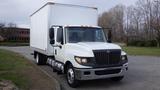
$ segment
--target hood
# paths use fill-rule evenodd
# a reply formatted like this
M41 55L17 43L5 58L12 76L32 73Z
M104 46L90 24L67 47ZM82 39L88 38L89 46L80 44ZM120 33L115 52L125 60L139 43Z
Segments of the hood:
M108 49L121 49L121 47L115 44L111 43L97 42L81 42L76 44L79 44L77 45L83 46L89 48L93 50L97 50Z
M66 45L66 49L69 49L67 50L68 52L68 53L76 55L85 56L93 56L93 52L91 51L96 50L111 49L121 49L121 47L115 44L110 43L98 42L82 42L78 43L69 43Z

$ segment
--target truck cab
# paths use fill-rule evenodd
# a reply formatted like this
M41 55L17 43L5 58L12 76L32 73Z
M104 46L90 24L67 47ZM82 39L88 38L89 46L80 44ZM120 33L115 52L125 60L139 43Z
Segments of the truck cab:
M77 86L78 81L83 80L91 80L96 79L111 78L118 81L123 79L124 75L128 68L128 63L127 54L123 51L122 51L121 47L115 44L107 42L107 37L104 32L102 28L97 26L93 27L89 26L61 26L55 27L53 26L50 30L50 45L51 43L54 49L54 57L50 58L48 58L47 63L51 65L53 69L66 74L67 78L68 84L73 87Z

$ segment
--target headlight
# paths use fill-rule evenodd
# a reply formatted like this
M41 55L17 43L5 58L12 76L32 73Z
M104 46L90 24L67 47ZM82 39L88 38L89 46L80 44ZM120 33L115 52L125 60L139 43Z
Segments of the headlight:
M86 64L87 62L87 58L77 57L75 57L76 62L80 64Z
M86 58L82 58L82 63L87 63L87 59Z
M127 63L128 61L127 55L122 55L121 57L122 63Z
M75 56L75 60L78 64L86 66L94 66L94 58L92 57L81 57Z
M82 63L81 58L77 57L75 57L76 62L78 63Z

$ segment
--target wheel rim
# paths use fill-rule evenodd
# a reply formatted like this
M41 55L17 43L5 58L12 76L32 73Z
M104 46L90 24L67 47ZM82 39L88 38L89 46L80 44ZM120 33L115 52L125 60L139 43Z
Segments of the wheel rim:
M73 69L69 68L71 69L68 69L67 75L68 81L71 85L74 81L74 73Z
M38 64L39 61L39 57L37 53L36 58L36 63Z

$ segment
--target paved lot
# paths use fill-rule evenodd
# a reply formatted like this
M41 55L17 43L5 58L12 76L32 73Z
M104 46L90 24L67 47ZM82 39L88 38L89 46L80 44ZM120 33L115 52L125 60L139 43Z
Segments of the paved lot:
M101 80L86 81L81 83L81 86L75 89L71 88L68 86L64 75L57 75L57 74L52 72L52 69L48 66L39 66L40 68L44 70L50 75L54 78L56 78L62 86L63 89L66 90L160 90L160 57L156 57L138 56L129 56L129 70L126 76L122 82L114 82L107 79ZM14 51L20 53L26 57L27 58L31 60L33 60L33 56L29 53L33 53L32 52L29 48L30 47L0 47L1 48L6 48L6 49Z

